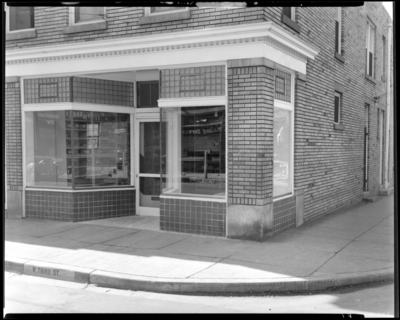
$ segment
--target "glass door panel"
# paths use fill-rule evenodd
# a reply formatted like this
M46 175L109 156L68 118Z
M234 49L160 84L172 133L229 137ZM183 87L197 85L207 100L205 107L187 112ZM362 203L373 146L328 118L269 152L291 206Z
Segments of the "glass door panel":
M138 188L138 215L159 215L160 177L160 121L153 119L149 119L147 120L137 120L138 153L137 183L136 184Z

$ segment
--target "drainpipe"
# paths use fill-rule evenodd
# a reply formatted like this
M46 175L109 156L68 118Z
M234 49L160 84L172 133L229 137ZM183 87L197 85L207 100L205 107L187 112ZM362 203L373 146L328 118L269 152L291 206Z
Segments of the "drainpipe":
M392 24L393 23L389 22L388 27L388 35L387 39L388 39L387 62L387 95L386 118L386 128L385 161L385 179L384 188L388 190L389 184L389 146L390 138L389 134L390 124L390 101L391 93L390 89L391 71L391 52L390 47L391 49L392 33Z

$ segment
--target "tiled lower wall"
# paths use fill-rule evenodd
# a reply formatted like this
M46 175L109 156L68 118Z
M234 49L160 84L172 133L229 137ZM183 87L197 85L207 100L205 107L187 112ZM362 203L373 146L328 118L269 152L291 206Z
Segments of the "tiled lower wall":
M160 198L160 230L190 233L204 235L226 237L226 203L203 201L166 198Z
M63 221L70 221L74 222L117 217L135 215L135 190L119 189L121 190L103 191L69 192L25 190L25 214L26 218L41 219Z
M273 235L277 234L296 227L296 200L295 196L292 197L273 202Z

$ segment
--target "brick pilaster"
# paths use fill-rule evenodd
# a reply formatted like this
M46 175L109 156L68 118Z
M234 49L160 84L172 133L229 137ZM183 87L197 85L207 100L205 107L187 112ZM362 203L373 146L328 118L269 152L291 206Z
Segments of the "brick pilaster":
M273 111L274 89L274 70L264 65L260 65L261 59L248 59L246 63L231 63L228 72L228 219L228 237L237 238L247 238L261 240L265 237L271 227L272 220L265 221L267 211L272 214L270 208L264 208L272 204L273 172Z

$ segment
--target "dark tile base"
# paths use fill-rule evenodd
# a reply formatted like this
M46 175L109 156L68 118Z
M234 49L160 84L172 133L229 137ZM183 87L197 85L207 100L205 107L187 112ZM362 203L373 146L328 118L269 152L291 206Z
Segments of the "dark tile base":
M121 190L103 191L89 191L80 192L46 191L26 190L25 195L25 214L26 218L40 219L75 222L135 215L135 190L131 190L119 189Z
M160 198L160 228L161 230L187 233L222 237L226 237L226 203L212 202L208 201L165 198Z
M273 202L273 235L283 232L290 229L295 228L296 224L296 197L294 196L292 197Z

